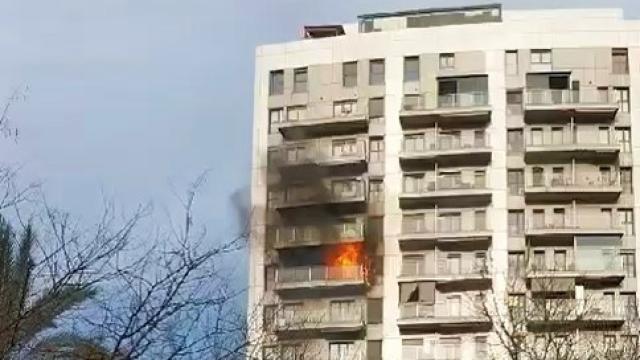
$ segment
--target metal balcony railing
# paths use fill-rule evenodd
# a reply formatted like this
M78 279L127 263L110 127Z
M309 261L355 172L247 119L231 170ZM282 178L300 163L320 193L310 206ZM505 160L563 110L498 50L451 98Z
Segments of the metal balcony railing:
M403 151L411 153L420 153L438 151L465 150L475 150L486 149L490 147L489 134L484 134L480 137L475 137L471 136L467 137L458 137L447 135L438 135L435 142L431 134L423 133L421 134L414 134L405 136L403 143ZM415 135L423 135L419 138Z
M526 92L525 103L528 105L565 105L569 104L584 105L608 105L615 104L615 100L612 93L605 89L583 89L579 90L563 89L528 89Z
M345 223L322 225L324 226L306 225L283 226L275 229L275 243L281 246L294 245L302 245L310 243L334 242L338 242L357 239L364 240L364 224L361 222L345 222Z
M458 265L460 266L445 264L438 262L434 270L429 270L424 262L408 267L403 265L401 276L409 277L430 276L482 276L487 274L489 267L485 261L464 261ZM439 260L447 260L445 258Z
M581 132L578 137L568 128L563 128L562 132L556 134L552 131L542 132L538 135L534 135L534 132L529 129L526 139L526 147L541 147L545 148L564 147L572 145L579 145L591 147L607 147L617 145L613 134L609 133L603 136L597 131L593 131L593 133Z
M301 283L312 282L329 282L333 281L337 282L346 281L360 281L364 279L364 275L363 266L359 265L353 266L337 266L313 265L311 266L304 266L280 268L277 272L277 282L281 284Z
M435 191L464 190L488 189L486 176L474 180L473 182L469 181L463 181L460 176L439 175L441 176L436 177L436 181L430 181L426 182L422 179L416 183L414 183L409 187L405 181L404 188L404 193L415 194L430 193Z
M555 188L578 189L601 189L616 188L621 186L620 179L618 176L605 176L595 175L591 174L576 174L575 178L557 175L555 176L537 176L535 174L527 186L531 187Z
M280 192L278 197L274 198L273 201L276 207L285 206L292 206L319 203L328 203L335 202L364 200L365 192L364 179L334 179L332 180L326 180L319 184L309 185L291 186L286 188Z
M448 218L444 219L440 219L436 213L425 213L422 218L412 217L408 215L403 219L402 228L404 234L426 234L459 233L485 231L489 230L487 219L479 220L474 218L470 215L466 216L462 215L453 219Z
M402 106L403 110L408 111L430 110L458 108L484 106L488 105L488 93L485 91L473 91L475 92L456 93L436 96L436 95L429 93L417 95L405 95Z
M621 304L603 297L592 297L583 299L541 299L533 301L529 301L527 313L529 318L534 321L553 321L588 320L603 320L615 318L621 319L625 318L629 309Z
M434 303L414 302L400 304L400 319L421 319L435 321L441 320L444 321L450 320L459 321L468 318L480 318L482 317L479 305L474 304L470 301L462 301L458 307L449 302L438 302Z
M349 161L364 160L366 156L366 141L363 139L333 139L329 140L315 140L284 144L278 152L276 160L278 164L287 166L328 162L335 161Z
M276 315L277 328L282 329L309 328L316 328L324 326L338 326L341 324L363 323L365 313L361 304L354 304L338 311L332 310L330 306L315 309L311 309L303 307L287 310L286 307Z

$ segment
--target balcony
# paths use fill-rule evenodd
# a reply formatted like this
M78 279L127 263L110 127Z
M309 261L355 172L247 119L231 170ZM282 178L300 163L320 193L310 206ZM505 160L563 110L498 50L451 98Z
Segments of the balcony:
M438 263L436 260L436 264L433 264L433 269L427 269L426 264L422 263L413 268L409 269L403 268L403 271L399 277L399 282L431 281L442 284L450 284L454 283L458 284L477 285L487 285L491 283L491 277L488 272L488 267L485 262L463 262L459 264ZM439 261L446 261L447 257Z
M539 139L528 138L525 148L525 162L533 163L557 162L558 163L571 161L575 159L579 161L608 162L617 159L621 147L615 143L611 135L607 134L605 138L599 139L597 134L594 132L593 136L584 136L585 140L578 139L575 135L567 134L560 134L554 138L554 133L551 139L546 138L541 134Z
M316 166L329 167L338 167L343 168L350 167L361 170L361 172L366 171L366 140L361 138L331 138L329 139L320 139L290 143L285 144L281 146L274 161L282 171L293 170L307 171Z
M598 326L619 326L623 324L627 316L625 308L611 300L607 300L601 297L594 297L580 300L571 298L535 299L531 303L530 309L527 313L528 317L528 325L532 330L563 325L583 327Z
M364 180L359 178L334 178L330 179L324 179L316 184L288 185L273 198L270 205L279 210L283 211L305 207L320 206L346 207L351 206L366 206L365 187Z
M419 181L413 182L408 182L405 175L404 189L399 198L401 207L413 207L432 206L436 205L443 206L479 206L488 205L491 201L492 192L487 185L486 177L484 175L468 182L463 181L459 176L437 175L435 181L424 181L423 177Z
M538 178L534 177L533 181L527 183L525 187L525 201L544 202L570 201L575 200L583 202L609 202L616 201L622 192L622 188L619 177L593 175L593 173L587 174L576 174L575 178L559 176L553 176Z
M284 310L276 317L275 331L282 333L286 333L302 331L316 331L324 333L337 333L356 332L362 330L365 325L364 317L365 313L362 306L358 305L350 306L349 311L334 311L329 307L318 309L311 309L303 308L290 310L285 304Z
M447 221L439 220L438 213L432 212L433 213L415 214L407 216L403 219L402 232L399 239L401 247L425 242L429 243L436 242L442 243L465 242L475 242L488 244L492 236L492 232L487 225L486 219L475 219L470 216L463 216ZM411 220L409 216L416 218Z
M618 110L618 105L615 100L613 94L606 89L589 89L575 90L565 89L561 90L551 89L528 89L526 92L524 109L525 113L525 121L530 122L534 122L548 120L551 118L563 118L568 120L572 117L577 121L581 121L598 119L605 120L613 120Z
M537 222L534 217L532 223L528 224L525 234L528 239L538 239L557 238L570 239L577 235L598 235L621 236L625 233L622 228L611 224L608 225L601 220L590 222L588 218L580 219L581 223L577 225L556 220L547 223L543 222Z
M595 267L591 263L599 263L599 260L587 259L581 263L584 265L568 264L561 266L550 267L540 266L533 266L526 276L531 279L550 279L575 278L577 283L590 283L594 282L601 283L618 283L624 279L625 275L622 265L621 258L616 259L612 259L601 266Z
M357 222L348 222L337 224L330 224L321 226L307 225L301 225L283 226L276 228L273 234L274 238L274 247L277 249L284 249L300 247L316 246L346 243L360 242L364 241L364 224L361 221Z
M415 134L405 134L405 138L403 142L403 149L400 155L400 160L403 165L411 166L422 165L433 165L436 161L439 165L446 166L473 165L488 165L491 159L491 148L488 134L482 132L479 136L468 138L457 136L452 136L437 134L435 141L432 134L421 133Z
M491 107L489 104L487 91L474 91L476 92L456 93L436 96L430 93L418 95L405 95L400 114L400 119L402 127L412 127L432 125L436 123L458 124L479 123L486 123L490 121Z
M488 331L491 327L491 323L490 319L482 315L479 309L475 308L473 304L454 304L446 302L438 302L434 304L416 302L414 303L405 303L400 305L400 317L398 320L398 325L401 330L443 331L452 330L461 331L465 330L474 331Z
M314 265L312 266L286 267L278 269L277 274L276 290L315 289L331 288L351 286L361 287L365 285L364 269L363 266L336 266Z
M334 116L317 118L287 119L280 124L279 130L285 139L299 139L312 138L340 134L351 134L367 132L369 123L367 113L355 112L337 112Z

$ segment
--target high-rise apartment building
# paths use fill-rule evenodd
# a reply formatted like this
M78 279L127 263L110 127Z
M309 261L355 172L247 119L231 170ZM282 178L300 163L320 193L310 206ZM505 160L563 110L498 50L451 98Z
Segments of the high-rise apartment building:
M505 11L498 5L361 15L357 24L305 27L304 40L261 46L256 50L252 185L253 219L251 244L249 312L262 319L263 331L254 331L263 359L323 359L334 360L361 359L483 359L495 339L492 321L479 314L478 305L489 292L514 301L526 296L546 304L558 302L577 305L583 299L596 299L592 311L598 314L597 327L613 337L636 306L638 238L634 214L640 201L638 183L640 131L631 124L639 115L640 61L640 21L625 20L620 9L597 9ZM594 325L586 316L571 331ZM543 285L547 279L554 280L552 290Z

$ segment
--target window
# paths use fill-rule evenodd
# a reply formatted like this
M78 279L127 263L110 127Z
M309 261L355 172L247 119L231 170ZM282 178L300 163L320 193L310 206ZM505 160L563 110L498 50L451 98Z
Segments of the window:
M274 133L278 130L276 125L284 121L284 109L282 108L276 108L274 109L270 109L269 112L269 133Z
M307 92L307 86L308 78L307 67L303 68L294 69L294 85L293 92L296 93L302 93Z
M342 322L352 320L359 317L359 309L356 304L353 300L338 300L330 302L330 312L329 317L332 322Z
M367 341L366 359L369 360L381 360L382 358L382 341L380 340L371 340Z
M508 214L508 218L509 234L512 235L522 235L524 232L524 210L509 210Z
M353 180L336 180L332 182L332 191L333 197L337 199L352 198L358 196L358 182Z
M636 297L635 293L620 293L621 303L624 308L625 313L628 319L635 319L637 316L637 306Z
M552 178L551 183L552 181L552 186L562 186L564 183L564 167L553 167L552 170Z
M372 119L379 118L383 118L384 116L384 98L370 98L369 101L368 107L369 113L369 117Z
M434 304L435 298L435 282L428 282L424 282L406 283L400 283L400 304L417 303ZM410 307L411 311L415 311L415 307ZM417 314L413 314L414 316Z
M530 53L530 62L533 64L551 64L552 59L551 50L549 49L532 49Z
M555 145L562 145L564 142L564 131L563 127L552 127L551 130L552 139L552 144Z
M448 212L450 213L443 212L438 215L438 223L437 223L439 231L445 233L457 232L461 230L461 212Z
M404 57L404 82L412 82L420 80L420 62L418 56L411 57Z
M622 188L624 193L629 193L629 194L633 192L632 187L632 169L627 167L624 167L620 169L620 179Z
M455 66L455 54L453 53L441 53L439 56L439 65L440 69L447 69L454 68Z
M442 349L444 355L443 360L455 360L460 359L461 347L461 343L459 338L444 338L440 340Z
M334 102L334 116L337 117L345 116L349 116L356 113L357 111L357 101L355 100L345 100L347 101L342 101Z
M433 226L430 226L430 229L426 229L425 217L424 214L404 214L402 223L403 228L403 232L408 233L420 233L426 231L434 231Z
M385 63L384 59L378 59L374 60L370 60L369 65L369 85L383 85L385 82Z
M343 64L343 87L353 87L357 86L357 62L347 62Z
M598 130L598 140L600 144L608 144L610 143L609 138L610 140L610 128L608 127L599 127Z
M369 201L372 202L380 202L384 200L384 188L382 180L370 180L369 185Z
M545 251L543 250L535 250L533 254L533 269L536 271L542 271L546 269L546 262Z
M627 277L631 278L635 278L636 276L636 272L635 253L632 251L625 251L620 254L622 258L623 269Z
M476 170L478 171L474 171L474 188L478 189L482 189L487 188L486 179L486 172L483 170Z
M508 186L510 195L522 195L524 187L524 175L523 170L508 170Z
M410 95L405 95L403 99L403 109L406 110L414 110L418 109L422 106L421 97L421 96L416 94L412 94Z
M270 291L274 289L275 288L276 274L276 270L275 266L271 265L267 265L269 266L265 266L265 291Z
M513 129L507 131L508 151L517 152L523 152L523 133L522 129Z
M508 273L510 278L519 278L524 276L525 272L525 259L524 252L512 252L508 254Z
M419 275L423 275L425 257L422 255L404 255L402 258L402 275L415 276Z
M474 210L474 225L476 230L486 230L487 228L486 214L486 210L482 209L484 210Z
M556 228L564 228L565 226L565 209L563 208L557 208L553 209L553 226Z
M481 360L483 360L487 359L487 338L484 336L478 336L476 337L475 338L475 355L474 359Z
M292 106L287 108L287 121L293 122L296 121L303 120L306 118L306 114L307 110L306 106Z
M633 213L633 209L618 209L617 212L619 221L619 225L623 227L625 235L634 235Z
M533 227L537 229L544 228L545 228L545 213L543 209L534 209L532 212Z
M461 262L461 255L458 253L449 253L446 257L446 264L447 274L460 274L462 269L461 268L462 263Z
M408 152L421 152L425 150L425 134L411 134L409 135L405 135L404 144L404 150Z
M275 70L270 72L269 87L269 95L279 95L283 94L284 90L284 70Z
M358 148L356 139L343 139L339 140L332 140L332 157L344 157L353 156L358 154Z
M544 169L541 167L533 167L532 170L532 185L535 186L544 186Z
M404 191L407 193L420 193L423 189L423 174L408 174L404 176Z
M621 152L630 153L631 151L631 137L630 132L631 132L630 128L626 127L618 127L615 129L616 139L617 142L620 146L620 150Z
M554 250L554 270L557 271L566 271L567 269L567 251L565 250Z
M532 128L531 131L531 144L535 146L538 145L542 145L543 143L543 129L541 128Z
M370 151L369 162L384 162L384 138L371 138L369 145Z
M514 106L521 107L523 103L523 94L521 90L510 90L506 92L507 101L507 105L510 106Z
M628 53L628 48L613 48L612 51L612 73L617 74L629 74Z
M329 343L329 360L350 360L355 356L354 352L355 348L354 343L348 342L350 343Z
M619 106L619 110L624 113L629 113L630 109L630 107L629 88L620 87L616 87L615 89L614 87L614 93L615 99Z
M518 54L517 50L507 50L505 53L505 70L507 75L517 75L518 73Z

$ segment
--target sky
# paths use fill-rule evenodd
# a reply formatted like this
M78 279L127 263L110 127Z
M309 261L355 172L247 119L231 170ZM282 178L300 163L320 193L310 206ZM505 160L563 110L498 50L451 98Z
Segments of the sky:
M257 45L297 39L303 25L354 22L357 15L363 13L429 7L479 4L491 1L359 0L0 0L0 100L6 99L17 89L28 87L27 98L13 104L10 115L13 125L20 129L17 142L0 141L0 162L9 162L20 167L22 182L39 181L49 203L69 211L81 220L89 222L98 212L105 196L126 209L151 201L158 208L172 212L177 205L174 193L180 193L202 172L209 171L208 184L202 189L196 209L214 237L226 237L234 231L235 213L229 209L229 196L236 190L249 188L250 169L254 51ZM503 2L505 9L575 7L622 7L627 18L640 18L640 2L636 0L541 0L533 1L509 0Z

